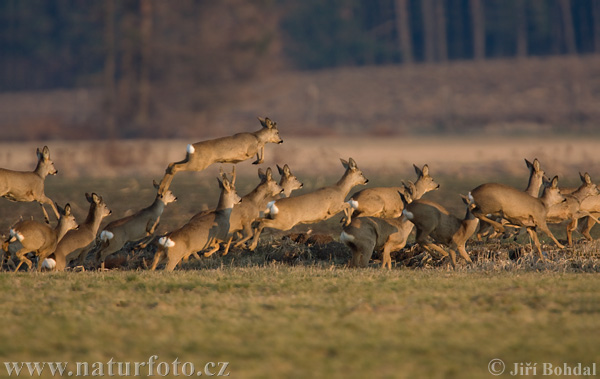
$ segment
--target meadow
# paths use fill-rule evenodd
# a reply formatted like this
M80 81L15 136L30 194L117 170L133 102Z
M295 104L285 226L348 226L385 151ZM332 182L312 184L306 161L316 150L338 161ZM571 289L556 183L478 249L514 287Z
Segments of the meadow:
M470 241L467 247L475 263L469 267L461 260L454 271L448 261L428 256L413 245L393 255L393 270L381 270L377 255L371 267L363 270L346 268L350 253L339 241L339 217L313 225L300 226L289 232L267 234L254 254L235 248L227 255L191 260L172 273L146 271L154 246L130 254L122 252L121 268L104 272L93 271L52 273L0 272L2 328L0 332L0 354L5 362L110 362L146 362L156 354L159 362L192 362L199 371L208 363L228 362L226 371L232 377L445 377L468 378L492 377L487 368L492 359L503 359L508 377L515 364L537 363L539 374L545 362L553 365L598 363L598 273L600 269L600 243L579 241L573 248L558 250L542 236L546 261L536 260L525 232L517 240ZM444 152L440 157L431 154L431 144L405 146L374 144L385 156L386 165L355 146L335 145L332 153L317 144L309 146L316 152L309 161L292 146L285 154L267 148L268 159L289 162L293 172L306 184L299 194L337 181L343 172L338 158L353 155L373 186L399 184L399 178L414 180L413 164L429 163L432 175L442 188L425 196L441 203L458 216L465 214L458 195L486 181L498 181L525 188L528 173L522 158L539 157L547 173L564 172L567 185L577 185L577 170L597 170L593 162L581 167L588 154L573 154L571 162L522 150L527 142L516 142L503 152L482 148L478 159L453 153L451 141L437 145ZM54 160L60 175L47 178L46 193L62 205L69 200L79 221L84 220L88 205L82 194L93 191L103 196L114 213L103 224L151 204L155 194L150 182L161 177L162 169L142 175L90 175L72 175L62 170L66 151ZM184 224L197 211L214 207L218 196L215 166L203 173L178 173L171 188L179 200L166 208L157 233L163 233ZM0 201L0 227L4 233L20 216L41 219L39 205ZM239 166L238 193L245 194L257 184L256 167L242 162ZM283 236L310 231L312 235L328 235L334 240L298 242ZM559 239L564 240L564 224L551 227ZM0 363L0 376L7 376L6 366ZM465 149L457 143L453 149Z

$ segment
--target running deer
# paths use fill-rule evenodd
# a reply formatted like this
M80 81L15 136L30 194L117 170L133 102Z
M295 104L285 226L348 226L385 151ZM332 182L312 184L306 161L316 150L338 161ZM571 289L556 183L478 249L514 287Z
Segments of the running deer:
M600 195L595 195L587 198L582 201L580 209L588 212L596 218L600 217ZM597 222L591 217L585 217L578 221L578 229L582 234L588 241L592 241L593 239L590 233L591 230Z
M178 200L169 189L168 190L163 193L158 191L154 202L149 206L129 216L113 221L106 226L100 234L100 247L96 252L95 260L97 265L104 269L104 263L107 257L121 249L127 242L134 241L142 242L153 235L159 223L161 215L167 205ZM159 186L155 181L152 185L158 190Z
M589 212L585 207L585 200L591 197L592 199L600 194L597 186L592 181L588 173L580 174L582 185L569 194L563 194L566 200L549 208L546 219L548 223L560 223L566 220L571 220L566 228L568 245L572 247L572 232L577 229L578 219L584 217L588 217L595 222L599 220Z
M78 258L78 264L82 265L91 244L96 240L96 236L103 218L108 216L112 213L102 198L95 193L90 194L86 193L85 196L90 205L89 211L86 219L84 223L79 225L77 229L68 231L62 239L58 243L56 249L53 253L56 263L55 270L59 271L63 271L70 262ZM42 262L46 257L40 256Z
M181 161L170 163L160 184L160 191L163 192L169 188L175 174L180 171L201 171L213 163L237 163L248 159L255 155L258 157L252 164L259 164L264 162L264 148L266 143L275 143L280 144L284 141L280 138L276 123L268 118L263 118L257 117L263 127L259 131L240 133L234 135L211 140L203 141L188 145L185 159Z
M399 193L405 193L405 187L375 187L361 190L355 193L347 203L351 206L345 209L345 216L343 220L346 226L350 224L352 217L367 216L372 216L386 218L398 217L402 214L403 206ZM427 192L438 189L439 186L429 174L429 168L426 163L421 170L415 165L413 165L417 176L417 180L414 184L416 191L414 194L415 198L419 198Z
M382 251L382 268L391 269L391 252L404 248L414 225L407 219L400 214L400 217L390 218L369 217L369 216L353 218L349 225L345 225L340 236L340 242L344 243L352 251L352 258L349 264L350 267L367 267L368 264L374 251ZM407 202L411 202L412 194L416 193L413 186L413 190L405 189Z
M58 220L60 215L53 201L44 194L44 183L47 175L56 175L58 171L56 170L52 161L51 161L48 147L44 146L42 150L38 148L36 152L38 159L37 166L33 172L14 171L0 168L0 196L12 201L27 202L37 201L41 206L46 222L49 223L49 218L43 204L49 204L52 208Z
M239 204L234 205L229 221L229 239L226 245L226 249L223 253L223 256L227 254L232 240L235 233L241 232L241 238L235 242L234 248L242 245L253 236L252 223L261 216L261 211L264 210L268 202L278 195L282 193L283 189L278 183L273 180L271 167L264 172L260 168L258 174L261 181L257 187L248 194L244 196ZM208 252L204 254L207 257L213 254Z
M546 219L549 208L553 205L565 201L558 188L558 177L554 177L550 183L545 189L541 198L536 198L522 191L506 185L495 183L489 183L483 184L474 189L470 193L474 200L475 206L472 212L478 218L489 223L499 232L504 232L504 226L488 217L489 214L501 216L513 225L526 228L534 243L539 257L542 258L541 246L536 231L537 227L550 237L559 248L565 248L557 240L548 228Z
M219 249L219 243L227 239L230 226L229 221L234 205L240 203L241 199L237 194L235 188L235 171L230 182L225 175L222 180L217 178L221 192L217 207L214 211L204 212L192 218L189 222L178 229L158 239L158 249L154 257L151 270L155 270L158 264L166 260L165 271L173 271L180 261L187 258L195 252L211 249L207 254L211 254Z
M47 224L32 220L28 220L20 221L10 229L10 236L3 246L3 251L8 251L13 250L13 246L19 249L14 255L19 258L20 262L14 271L17 271L23 263L27 264L29 272L33 263L26 257L26 253L33 252L39 257L38 262L38 270L41 270L42 265L51 265L55 262L50 263L43 258L47 256L55 250L58 243L68 231L78 227L74 216L71 212L71 206L67 203L63 209L56 205L60 215L57 225L54 229L50 228Z
M287 163L283 167L283 168L278 165L277 166L279 173L281 176L280 180L279 185L283 190L279 195L280 198L285 197L290 197L292 191L303 188L303 183L298 180L296 176L293 175Z
M532 163L526 159L525 160L526 165L530 173L527 188L523 191L531 196L538 198L540 194L540 189L546 179L544 171L541 168L540 163L536 157ZM499 235L498 234L489 223L482 221L477 235L477 240L482 240L482 237L486 236L489 238L493 238ZM506 222L500 216L493 219L499 223ZM516 229L515 235L519 233L519 229ZM504 237L509 237L506 233Z
M456 249L466 262L473 263L465 249L466 241L475 233L479 220L472 214L473 202L473 198L460 195L467 207L465 216L462 220L451 214L443 207L437 203L425 200L416 200L410 203L405 202L405 206L403 213L406 218L415 225L416 231L416 242L430 253L434 250L441 254L445 257L449 254L440 246L427 240L430 237L439 244L445 245L449 248L452 267L456 267Z
M293 197L279 199L268 204L269 213L268 217L261 220L255 233L252 242L250 246L250 250L255 250L262 230L267 227L285 231L290 229L297 224L302 224L313 223L329 219L345 209L343 207L348 205L343 201L351 189L357 185L366 185L368 181L364 176L353 159L350 157L348 161L341 159L342 165L346 170L343 176L335 185L319 189L313 192Z

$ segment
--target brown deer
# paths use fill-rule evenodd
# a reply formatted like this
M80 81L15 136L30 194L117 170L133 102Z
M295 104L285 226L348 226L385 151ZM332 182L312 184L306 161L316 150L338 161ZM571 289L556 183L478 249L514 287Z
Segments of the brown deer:
M96 240L96 236L103 218L110 215L111 212L102 198L93 192L90 196L87 192L85 195L87 200L90 204L88 215L84 223L79 225L77 229L68 231L62 239L58 243L56 249L52 254L56 262L55 271L63 271L70 262L77 259L80 265L82 265L91 244ZM40 256L42 262L46 257Z
M96 252L96 265L100 265L101 269L104 270L104 263L107 257L118 251L124 246L126 242L135 241L143 241L154 234L166 205L176 201L177 199L169 189L163 193L158 192L154 201L151 205L129 216L111 222L104 228L100 234L100 247ZM159 185L153 181L154 188L158 189Z
M170 163L160 184L159 192L163 192L169 188L175 174L180 171L201 171L213 163L237 163L248 159L255 155L258 157L252 164L259 164L264 162L264 147L266 143L275 143L280 144L284 141L280 138L276 123L268 118L259 118L262 128L258 131L250 133L238 133L234 135L211 140L203 141L188 145L185 159L181 161Z
M293 175L288 165L286 163L283 168L278 165L277 166L279 173L281 176L280 180L279 185L283 190L279 195L280 198L285 197L289 197L294 190L303 188L303 183L298 180L296 176Z
M588 217L595 222L599 220L584 207L591 203L585 204L585 200L589 198L593 199L600 194L597 186L592 181L588 173L580 174L582 185L569 194L563 194L566 200L558 204L552 205L548 210L546 221L549 223L560 223L566 220L570 221L566 228L568 246L572 246L572 232L577 229L578 219L584 217Z
M306 224L326 220L334 216L345 209L343 207L348 205L343 201L351 189L357 185L363 185L368 182L354 160L351 158L347 161L341 160L342 164L346 170L343 176L335 185L319 189L313 192L293 197L279 199L268 204L269 212L268 218L265 218L260 221L249 249L254 250L258 243L260 234L265 227L272 228L285 231L300 223Z
M350 224L352 217L371 216L385 218L393 218L398 217L402 214L403 206L399 193L406 194L404 185L401 187L381 187L367 188L359 191L352 195L348 203L350 207L346 208L343 221L346 226ZM438 189L439 186L429 174L429 168L426 163L421 170L415 165L413 165L418 178L414 184L416 191L414 194L415 198L419 198L427 192Z
M473 207L473 198L460 195L467 207L465 217L460 219L450 213L443 207L437 203L425 200L416 200L410 203L405 202L404 216L415 225L416 231L416 242L430 253L434 250L441 254L445 257L449 255L442 247L428 241L429 236L436 242L444 245L449 248L452 267L456 267L456 249L462 258L469 263L473 263L465 249L466 241L474 234L477 228L479 220L472 214L471 210Z
M19 258L20 262L15 269L16 272L24 262L30 271L33 263L26 257L26 253L33 252L41 259L38 259L38 270L40 270L44 261L42 258L47 256L55 250L58 243L68 231L78 227L74 216L71 212L71 206L67 203L63 210L57 204L56 206L60 213L60 217L56 226L53 230L47 224L32 220L27 220L21 221L14 225L10 230L10 236L3 246L3 251L8 251L13 250L13 245L20 250L15 252L15 256ZM51 264L46 261L46 265Z
M553 205L565 201L558 188L558 177L554 177L549 186L545 188L541 198L536 198L522 191L506 185L495 183L489 183L483 184L474 189L470 193L474 200L475 206L472 212L478 218L489 223L499 232L504 232L504 226L496 221L491 219L487 215L497 215L507 220L513 225L526 228L534 243L539 257L543 259L540 243L536 231L537 227L550 237L559 248L565 248L557 240L548 228L546 219L549 208Z
M235 173L230 182L225 176L223 179L217 178L221 192L216 210L202 213L194 217L187 223L178 229L169 233L165 236L158 239L158 248L150 270L155 270L158 264L166 260L165 271L173 271L180 261L187 258L193 253L208 249L212 249L207 253L211 254L219 249L219 243L227 239L230 226L229 220L234 206L242 200L237 194L235 188Z
M37 166L33 172L14 171L0 168L0 196L12 201L27 202L36 201L41 205L46 222L49 223L49 218L43 204L49 204L52 208L58 220L60 215L53 201L44 194L44 183L47 175L56 175L58 171L55 168L53 163L50 159L50 155L48 147L44 146L42 150L38 148L36 152L38 159Z
M540 188L546 179L544 171L541 168L540 163L536 157L532 163L526 159L525 160L526 165L530 173L527 188L523 191L531 196L538 198L540 194ZM486 236L489 238L493 238L498 236L498 234L491 225L483 221L480 224L479 230L477 234L477 239L482 241L482 237ZM494 220L499 223L506 222L501 217L495 217ZM520 229L516 229L515 235L519 234ZM505 232L505 237L509 237L508 236Z
M404 248L414 225L407 219L401 215L395 218L383 218L366 216L353 218L350 224L344 226L339 240L351 249L352 254L352 258L349 264L350 267L367 267L368 264L374 251L382 251L382 268L391 269L391 252ZM413 194L416 193L413 186L413 190L405 189L405 197L409 203Z
M266 173L259 169L258 174L261 181L255 189L243 197L240 203L234 205L229 220L229 239L226 246L229 247L235 233L241 232L241 239L237 240L234 247L239 247L253 236L252 222L260 217L261 212L266 206L268 201L280 194L283 190L279 184L273 180L271 168L267 168ZM205 253L205 257L211 256L214 251ZM228 247L222 254L225 255L228 253Z

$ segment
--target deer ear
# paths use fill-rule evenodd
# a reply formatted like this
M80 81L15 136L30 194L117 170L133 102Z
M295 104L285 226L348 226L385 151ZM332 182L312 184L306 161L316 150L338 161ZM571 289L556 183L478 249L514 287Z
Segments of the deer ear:
M588 184L592 184L592 181L590 175L586 172L584 175L585 182Z
M428 176L429 174L429 168L427 164L426 163L423 167L422 172L422 176Z
M92 197L89 193L85 193L86 200L91 203L93 201Z
M540 169L540 163L538 159L536 157L533 162L533 169L534 167L535 171L539 171Z
M71 213L71 208L70 203L67 203L64 208L64 212L66 216L69 216Z
M262 168L259 168L258 171L258 176L261 180L265 180L266 179L266 175L264 171L263 172Z
M272 180L272 170L269 166L266 171L266 179L268 180Z
M551 185L552 188L557 188L558 186L558 176L554 176L552 180Z
M350 157L348 162L349 162L351 168L357 168L357 165L354 159Z
M44 146L42 152L42 156L46 159L50 158L49 157L49 148L46 146Z
M102 198L95 193L92 193L92 200L97 204L101 202L102 200Z
M42 158L42 154L39 148L36 148L36 154L39 160L40 159Z
M343 159L340 159L340 160L342 164L345 169L348 169L350 166L349 162Z
M284 170L285 168L280 167L277 163L276 166L280 175L283 176L284 174Z
M414 164L413 165L414 169L418 177L419 177L423 176L423 172L422 171L419 167Z
M157 183L154 179L153 181L153 186L156 190L157 189L160 187L159 183Z

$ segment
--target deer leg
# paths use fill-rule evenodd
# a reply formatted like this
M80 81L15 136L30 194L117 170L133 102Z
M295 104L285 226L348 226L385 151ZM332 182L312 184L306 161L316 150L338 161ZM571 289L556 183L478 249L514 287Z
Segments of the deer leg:
M162 262L165 253L163 249L159 248L156 252L154 256L153 262L150 269L151 271L155 271L156 268L159 263Z
M29 252L25 250L27 249L22 249L15 253L15 255L19 258L19 263L15 269L16 273L20 267L23 263L26 263L28 267L28 271L30 271L32 266L32 262L25 255Z
M578 222L577 218L573 218L569 224L568 224L566 229L567 233L567 236L568 246L573 246L572 236L573 230L574 232L577 228Z
M382 268L388 268L388 270L391 270L392 266L391 255L391 244L387 243L385 244L382 254Z
M489 218L476 208L472 212L474 216L480 219L480 221L484 221L492 226L497 232L504 233L505 230L503 225Z
M209 257L220 249L220 246L217 242L212 249L207 252L204 253L204 257Z
M260 235L262 232L265 226L264 225L264 221L261 221L255 231L252 241L251 245L248 247L250 251L254 251L256 248L257 247Z
M264 162L264 146L263 146L258 150L257 155L257 160L252 163L253 164L260 164Z
M457 246L457 249L460 255L467 263L472 264L473 262L470 257L465 248L465 245L463 244Z
M590 233L591 230L596 223L595 221L588 217L586 217L582 219L582 220L579 224L581 229L579 230L588 241L592 241L593 239Z
M557 240L549 229L547 225L544 220L544 222L539 224L538 226L546 235L550 237L553 241L560 249L564 249L565 246L559 243L558 240ZM537 238L537 233L536 235L536 240ZM541 253L541 248L540 250L540 255Z
M536 251L540 260L544 260L541 248L541 245L534 227L527 227L526 229L533 241L536 248Z
M223 256L227 255L230 248L231 243L233 239L233 236L230 236L229 240L228 240L224 249Z

